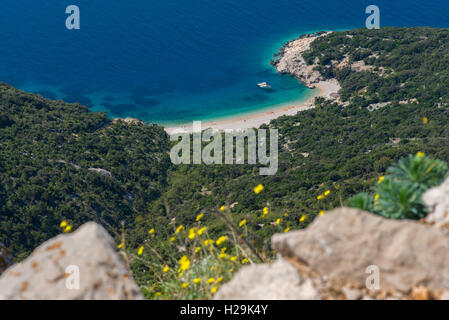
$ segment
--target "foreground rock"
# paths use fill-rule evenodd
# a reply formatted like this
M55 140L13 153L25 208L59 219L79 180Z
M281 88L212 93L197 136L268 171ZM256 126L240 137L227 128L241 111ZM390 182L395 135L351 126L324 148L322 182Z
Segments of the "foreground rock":
M294 296L299 297L304 293L301 284L310 280L314 289L322 299L437 299L448 297L449 281L449 233L445 230L411 221L398 221L390 220L362 211L346 208L340 208L320 216L306 229L289 233L275 235L272 239L273 248L300 273L294 282L291 273L281 272L290 268L271 266L277 270L267 269L271 275L276 275L276 282L286 289L288 283L295 288L289 291L295 292ZM260 276L251 276L251 271L257 275L257 268L245 269L238 273L234 279L220 290L217 299L230 298L229 292L234 292L239 298L258 299L283 299L287 293L280 293ZM250 287L257 287L258 295L251 292Z
M318 291L314 288L311 279L303 278L295 267L282 259L280 259L272 264L251 265L243 268L234 278L230 283L224 285L215 297L215 299L222 300L315 300L320 298Z
M1 242L0 245L0 276L4 270L13 263L13 262L12 258L7 249Z
M98 300L109 299L143 299L141 292L128 272L123 262L116 252L113 240L103 227L93 222L84 225L72 234L60 235L42 244L24 262L15 265L6 270L0 278L0 299L94 299Z
M287 234L275 235L272 240L273 247L284 256L290 257L319 273L335 279L362 284L365 284L367 276L366 271L367 267L374 265L378 267L381 273L381 286L385 289L396 289L407 292L417 285L433 289L449 289L449 237L447 232L412 221L403 220L399 221L390 220L368 213L354 209L342 208L333 211L319 218L306 229Z
M433 224L437 227L442 228L449 229L449 177L443 184L437 187L433 188L429 190L423 195L422 199L429 212L425 220L428 224Z

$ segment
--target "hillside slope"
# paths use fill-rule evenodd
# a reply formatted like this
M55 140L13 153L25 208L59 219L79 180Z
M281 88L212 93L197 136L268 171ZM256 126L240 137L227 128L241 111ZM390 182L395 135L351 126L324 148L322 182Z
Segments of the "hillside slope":
M59 225L62 220L68 220L74 227L91 220L98 221L107 227L110 232L120 230L120 221L124 219L131 227L136 216L145 211L147 203L158 197L165 184L166 171L170 164L167 153L168 147L167 136L161 127L138 124L127 124L121 121L111 121L102 113L93 113L78 104L68 104L61 101L52 101L17 90L5 84L0 84L0 239L18 259L26 256L36 245L61 232Z
M336 77L342 87L339 100L318 99L314 109L273 121L269 126L280 130L279 171L274 177L259 177L257 166L246 165L220 166L191 165L172 166L168 156L170 142L160 126L109 120L103 113L92 113L80 105L48 100L15 89L5 84L0 84L0 239L19 261L41 242L61 232L59 223L66 219L74 228L89 220L99 221L118 239L120 235L120 222L124 220L130 248L134 248L146 238L149 229L157 227L156 247L167 241L177 225L191 225L199 212L209 212L222 206L234 204L231 210L236 221L246 218L251 241L259 248L269 248L270 235L286 228L297 229L307 226L320 211L341 205L351 196L370 187L391 163L407 155L421 151L436 158L448 161L449 104L449 30L424 28L386 28L379 30L357 30L332 33L313 42L303 58L326 78ZM211 236L216 236L225 229L223 223L207 213L204 218L210 229ZM138 282L142 283L149 277L143 264L136 262L134 269ZM267 191L257 196L252 189L262 183ZM262 228L261 224L267 225L280 218L282 222L274 227ZM269 214L261 221L261 208L269 206ZM327 190L332 192L324 199L318 201L316 197ZM298 220L304 214L306 219Z

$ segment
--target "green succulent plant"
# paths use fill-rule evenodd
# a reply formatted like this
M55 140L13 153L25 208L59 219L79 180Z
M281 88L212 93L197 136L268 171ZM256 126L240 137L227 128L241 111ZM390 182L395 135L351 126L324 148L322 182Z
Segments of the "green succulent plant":
M364 192L366 193L360 193L352 197L347 201L347 205L350 207L359 209L367 211L373 211L373 197L371 194Z
M390 167L387 171L388 174L399 180L418 184L422 187L427 189L438 185L442 183L448 171L448 166L445 162L427 157L422 153L418 153L416 156L411 155L398 161L398 163Z
M391 219L419 219L424 218L427 214L426 208L421 200L422 194L430 188L440 185L447 176L449 169L447 163L426 156L421 152L415 155L410 155L402 159L387 169L387 175L379 179L373 190L375 194L361 193L354 196L347 201L347 206L372 212Z
M391 219L420 219L426 216L425 207L421 201L421 197L425 190L422 186L416 183L413 183L388 176L388 177L374 188L377 196L374 205L374 212Z

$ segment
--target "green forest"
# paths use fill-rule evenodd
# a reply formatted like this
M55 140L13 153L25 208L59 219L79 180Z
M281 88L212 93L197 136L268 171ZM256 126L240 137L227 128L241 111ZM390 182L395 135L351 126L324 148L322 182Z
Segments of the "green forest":
M315 108L290 116L283 116L262 127L279 129L279 170L275 176L260 176L258 165L172 165L169 154L172 143L162 127L154 124L127 123L121 120L109 119L105 113L91 112L82 105L50 100L18 90L6 84L0 84L0 241L8 247L17 261L24 259L42 242L62 232L60 222L65 221L75 228L88 221L96 221L102 224L120 244L124 236L128 251L137 253L141 243L147 241L151 230L152 247L163 256L182 256L185 248L176 252L166 247L178 226L194 226L200 213L204 214L202 221L213 239L227 233L227 224L215 214L224 206L235 224L245 220L246 240L258 251L270 256L270 236L274 233L306 227L321 211L348 204L348 199L362 192L371 192L379 177L387 174L387 169L402 158L420 153L449 162L449 30L425 28L389 28L377 30L356 30L336 32L316 40L304 57L308 64L318 61L318 69L325 77L337 79L341 83L340 100L315 99ZM131 261L137 283L150 288L154 277L147 265L158 263L150 251L146 251ZM336 65L345 59L351 63L363 61L366 68L362 71ZM254 187L263 185L264 191L256 194ZM371 108L379 103L383 107Z

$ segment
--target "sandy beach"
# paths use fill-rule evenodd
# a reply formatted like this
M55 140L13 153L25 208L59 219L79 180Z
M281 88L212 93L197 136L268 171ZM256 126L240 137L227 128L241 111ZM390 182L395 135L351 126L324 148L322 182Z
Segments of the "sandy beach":
M316 89L316 94L307 100L302 102L289 104L288 106L275 106L271 109L245 115L240 115L236 117L214 121L202 122L202 130L209 128L220 131L231 130L242 130L250 128L257 128L263 124L267 124L272 120L285 115L294 115L301 111L307 110L314 107L314 101L316 97L324 97L328 99L334 99L331 95L333 93L337 93L340 88L339 84L334 79L329 81L321 81L315 84ZM169 135L177 132L187 132L191 133L193 130L192 123L179 126L172 126L165 127L165 130Z

